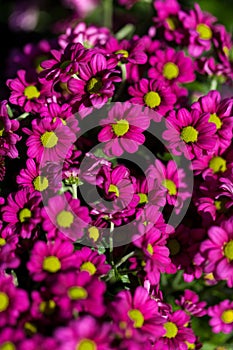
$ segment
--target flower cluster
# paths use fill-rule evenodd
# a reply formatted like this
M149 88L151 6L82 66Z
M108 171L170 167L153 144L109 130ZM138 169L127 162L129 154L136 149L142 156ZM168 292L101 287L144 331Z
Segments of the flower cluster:
M230 292L233 287L233 154L232 149L233 127L233 96L227 97L220 91L223 83L229 88L233 74L233 65L230 54L233 47L233 42L227 30L209 13L202 11L197 3L192 9L183 8L176 0L158 0L153 3L153 13L148 30L142 35L133 34L130 38L122 37L107 28L80 21L61 32L52 40L45 39L37 44L28 43L17 55L9 55L9 77L6 82L8 94L0 103L0 284L0 350L24 349L91 350L134 350L141 349L176 350L200 349L205 339L196 326L196 318L205 324L209 323L210 332L228 335L233 331L233 300ZM128 11L138 1L119 1L120 6ZM216 291L212 298L208 298L209 290ZM199 90L200 83L204 85L206 92ZM16 56L18 69L14 71ZM98 6L97 0L92 5ZM218 293L221 286L223 293Z

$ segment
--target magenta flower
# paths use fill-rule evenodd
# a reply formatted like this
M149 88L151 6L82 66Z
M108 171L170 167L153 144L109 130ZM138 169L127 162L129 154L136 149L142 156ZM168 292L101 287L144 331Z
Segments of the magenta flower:
M27 264L27 267L33 280L39 282L61 271L65 271L70 270L74 268L76 259L74 253L73 255L74 249L73 244L67 241L61 240L57 238L54 242L50 241L46 243L38 240L34 245L30 255L30 259Z
M103 54L97 53L92 56L90 60L84 64L83 63L80 67L78 78L80 79L72 78L68 81L68 89L72 95L71 100L71 104L77 103L79 110L81 110L92 106L96 108L100 108L113 96L115 88L114 83L116 82L120 82L121 78L117 75L116 64L115 60L109 59L108 61Z
M52 285L51 289L54 295L54 300L61 310L62 316L70 318L74 312L86 312L94 316L100 317L104 315L105 311L105 306L103 302L103 296L106 289L105 283L95 276L91 275L86 271L79 272L68 272L59 275L57 281Z
M11 227L7 226L5 229L1 229L0 238L0 273L7 269L11 268L12 269L16 268L20 265L20 261L19 257L16 256L16 250L18 242L18 236L17 234L13 232Z
M211 226L208 231L208 239L201 244L200 251L203 257L204 272L213 273L214 277L218 280L225 280L228 286L231 288L233 287L233 229L232 231L233 224L233 220L231 217L230 219L221 221L220 226Z
M98 140L101 142L107 142L104 148L104 152L109 156L121 156L125 151L129 153L134 153L138 151L139 146L143 144L145 140L143 133L150 125L150 118L142 110L141 106L134 106L129 102L119 103L121 102L116 102L115 106L110 110L108 114L108 118L102 120L100 125L103 125L103 128L98 135Z
M222 332L226 334L232 333L233 331L233 302L227 299L225 299L218 304L213 306L208 307L208 316L210 316L209 325L211 326L212 330L214 333L218 333Z
M7 156L11 158L17 158L18 156L18 151L16 147L16 143L21 139L21 137L14 133L19 129L19 122L16 120L10 119L8 114L7 105L7 101L5 100L0 103L0 155L3 156Z
M189 38L188 51L191 56L196 57L200 56L203 53L210 50L212 42L214 23L217 19L208 12L203 12L200 7L196 2L194 5L194 9L192 9L188 12L181 11L179 17L184 27L187 31Z
M0 326L2 327L4 326L15 325L23 312L27 311L29 306L29 302L27 292L22 289L15 286L13 282L13 278L9 276L5 275L0 275Z
M176 213L179 213L182 207L185 200L191 197L191 193L187 189L187 185L185 181L185 173L183 169L177 167L175 161L169 160L166 166L158 159L156 159L154 165L150 165L147 171L147 176L150 181L154 181L160 186L164 186L166 193L166 200L169 205L174 205Z
M19 349L19 350L23 349L19 346L21 345L23 340L25 340L26 337L24 332L22 329L18 329L7 327L6 327L0 331L0 349L7 350L7 349L12 350Z
M101 322L101 325L94 317L87 315L79 318L75 320L70 322L66 327L60 327L55 330L55 338L59 345L59 350L82 350L86 349L95 350L112 350L110 343L112 339L111 330L108 323Z
M137 83L134 86L130 86L128 90L129 94L134 97L128 100L134 104L138 104L143 105L158 113L152 112L150 117L156 121L161 121L161 119L166 113L168 111L172 109L176 101L176 96L168 86L164 85L165 84L156 80L148 80L143 78Z
M208 151L212 151L212 153L216 146L217 137L216 135L216 124L208 122L209 118L209 114L205 113L201 114L198 110L194 109L189 112L186 108L182 108L177 111L171 111L168 116L166 120L166 124L167 130L165 130L163 134L163 138L168 142L168 146L171 150L174 155L179 155L183 154L187 159L191 159L200 157Z
M140 286L138 286L132 295L130 291L127 290L121 291L117 294L114 301L110 304L109 308L109 312L116 325L116 330L120 333L122 337L131 338L135 340L139 339L140 340L145 339L145 341L149 337L154 340L159 338L160 336L164 335L165 331L163 327L164 320L159 313L158 308L157 302L151 298L146 289Z
M77 268L81 271L86 271L91 275L99 276L107 274L111 268L111 266L110 265L106 263L106 256L103 254L100 255L97 251L94 251L88 247L83 247L81 250L77 251L76 256L76 260L77 258L76 264Z
M187 313L196 317L201 317L205 315L206 315L207 311L206 312L205 308L207 304L205 301L200 302L199 300L199 296L194 291L187 289L184 292L184 293L180 298L179 300L176 300L177 305L181 306Z
M197 109L201 113L210 113L209 123L214 123L216 126L216 133L218 137L217 141L219 145L220 150L225 150L230 145L232 137L233 120L232 116L233 116L233 98L226 98L221 100L221 96L219 91L214 90L209 92L206 96L200 97L197 102L193 103L191 106L192 109Z
M9 226L23 238L30 238L35 232L37 224L41 221L40 214L41 214L41 210L39 206L41 202L41 198L35 193L30 193L26 188L15 193L9 194L7 204L1 208L3 220L9 224Z
M192 329L188 325L190 318L184 311L179 310L169 314L166 321L163 326L166 331L165 335L159 339L156 343L156 348L160 350L182 349L187 350L187 342L193 344L196 339Z
M43 228L47 233L47 236L52 239L57 237L64 238L64 235L73 241L76 241L77 239L82 237L84 228L87 227L90 220L88 208L80 205L79 199L73 199L70 193L68 193L63 196L58 195L53 197L49 198L48 205L43 208L41 213L43 220L42 224Z
M49 116L48 118L38 119L32 119L32 130L23 127L23 130L29 137L26 142L28 148L27 153L28 157L34 158L38 163L42 160L44 162L49 161L53 161L64 160L68 152L72 147L76 139L74 132L67 126L63 124L61 120L57 118L54 122Z

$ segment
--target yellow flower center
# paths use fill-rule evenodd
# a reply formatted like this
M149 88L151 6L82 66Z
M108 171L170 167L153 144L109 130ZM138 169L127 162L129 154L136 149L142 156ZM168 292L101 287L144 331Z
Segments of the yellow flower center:
M157 92L151 91L146 94L145 93L144 100L145 104L150 108L154 108L160 105L161 103L161 99L160 95Z
M163 336L168 338L170 338L168 339L175 338L178 332L178 329L175 323L171 322L167 322L163 325L166 331L166 334Z
M186 345L187 345L189 350L192 350L196 348L195 344L190 343L186 341L185 340Z
M173 238L171 239L169 239L167 244L170 251L170 255L172 256L177 255L180 251L181 247L179 241L177 239Z
M54 310L55 310L56 304L53 299L46 301L42 301L39 306L39 308L40 312L46 314L44 315L48 315L48 316L53 314Z
M119 191L118 187L112 184L110 184L108 191L110 193L115 193L116 196L119 197Z
M150 243L147 245L147 249L146 249L150 255L153 255L154 251L153 247Z
M8 308L9 304L9 298L7 294L3 292L0 292L0 312L2 312L6 310Z
M47 131L40 137L42 145L46 148L52 148L57 145L58 141L58 138L56 134L52 131Z
M45 257L43 261L43 270L47 271L51 273L55 273L61 269L61 263L59 259L55 256L47 256L49 257Z
M177 193L177 188L175 184L172 180L168 179L166 179L162 181L162 185L168 190L169 195L176 195Z
M40 95L40 93L36 87L32 85L27 86L24 90L24 95L28 98L26 99L32 100L30 99L38 98Z
M230 240L229 242L225 244L224 249L224 254L227 259L229 259L229 261L233 261L233 240Z
M167 62L163 67L163 75L166 79L171 80L178 77L179 73L179 69L177 65L175 63L171 62Z
M26 334L30 336L36 333L37 333L37 327L33 324L31 322L27 322L24 324L24 328L26 332Z
M123 54L121 55L125 58L128 58L129 56L129 52L126 50L122 50L124 49L120 50L119 50L114 53L117 54Z
M144 322L144 317L140 310L135 309L131 309L128 313L129 318L134 322L133 327L136 328L141 328L143 326Z
M210 40L212 37L212 31L208 25L201 23L197 25L196 30L198 32L200 39L205 40Z
M38 176L33 180L33 184L35 189L36 190L41 192L47 189L49 184L49 183L47 178L43 176Z
M87 91L91 94L95 94L99 93L99 91L101 88L103 84L102 85L102 81L100 77L94 77L90 79L87 84Z
M0 137L2 137L5 130L3 121L1 119L0 121Z
M74 221L74 215L69 211L63 210L58 214L56 218L57 224L61 227L66 228L70 228Z
M81 271L87 271L90 275L94 275L96 271L96 268L94 264L90 262L86 262L82 264L80 268Z
M20 210L18 216L20 222L22 223L27 221L31 218L32 214L32 212L27 208L23 208L25 209Z
M0 247L5 245L6 244L6 240L4 238L0 237Z
M181 138L184 142L188 143L190 142L192 143L197 141L198 137L198 132L195 128L191 126L186 126L188 127L184 127L181 132Z
M144 193L138 193L138 195L140 199L139 204L149 203L148 202L148 196Z
M217 157L213 157L209 162L209 168L213 170L214 173L223 172L225 172L227 168L226 165L226 160L219 156L215 156Z
M82 287L75 286L70 288L69 287L68 294L69 298L72 300L82 300L87 298L88 294L86 290Z
M214 114L210 114L210 117L208 121L214 123L216 126L217 130L221 128L222 124L222 122L220 118L218 117L216 113L212 113Z
M118 121L116 122L118 123L112 124L111 125L112 129L116 136L119 137L124 135L128 132L129 128L129 124L127 120L122 119Z
M229 309L229 310L224 311L221 316L221 320L222 319L224 323L228 324L233 323L233 309Z
M97 350L97 346L95 342L89 339L84 339L80 341L76 347L76 349L74 350Z
M98 228L94 226L93 226L88 229L89 235L89 237L95 241L95 243L98 239L100 235L99 232Z
M5 342L1 345L0 346L0 350L16 350L15 346L12 342L8 341L6 342Z

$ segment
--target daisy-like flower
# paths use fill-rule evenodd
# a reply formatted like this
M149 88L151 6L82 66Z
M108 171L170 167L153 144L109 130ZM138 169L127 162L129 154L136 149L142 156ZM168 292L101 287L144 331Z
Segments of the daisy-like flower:
M129 153L134 153L138 151L139 146L143 144L145 140L145 137L143 133L150 125L150 117L143 111L141 106L135 106L128 102L121 103L117 101L115 105L108 113L108 118L102 120L101 124L103 128L98 135L98 140L105 143L104 152L109 156L121 156L125 151Z
M168 161L167 165L165 165L158 159L156 159L154 165L149 166L147 172L147 176L152 182L152 180L158 183L159 186L163 186L166 191L166 200L169 205L175 206L176 213L179 213L182 207L183 207L183 203L186 199L191 197L191 193L187 189L187 185L185 181L185 173L183 169L177 167L175 161L171 160Z
M184 51L176 51L172 48L168 48L164 50L159 50L156 52L156 56L152 56L150 59L150 63L152 67L148 70L148 74L149 78L163 81L166 84L173 87L176 86L178 88L179 84L188 83L194 81L195 77L194 70L194 66L192 61L190 57L185 56ZM179 90L176 89L177 94Z
M194 109L189 112L186 108L182 108L177 111L171 111L168 116L166 120L166 124L167 130L164 131L162 137L168 142L168 146L171 150L174 155L179 155L183 154L188 159L199 158L208 151L212 151L213 152L216 146L217 139L216 132L216 124L208 122L209 118L209 114L205 113L200 113L198 110Z
M20 264L20 260L16 255L16 251L18 240L18 235L13 232L11 227L7 226L5 229L1 229L0 236L0 272L10 268L12 269L17 268Z
M207 312L205 308L207 304L205 301L199 301L199 296L194 291L187 289L183 292L185 293L177 300L176 301L177 305L181 306L187 313L196 317L201 317L205 315L206 315Z
M15 193L10 193L7 200L7 204L1 208L3 220L8 223L9 226L23 238L30 238L33 234L35 230L37 225L41 220L40 215L41 211L40 206L41 201L41 197L34 193L30 193L26 188Z
M203 241L200 247L200 251L203 258L203 262L204 272L209 273L213 273L214 277L218 280L225 280L229 288L233 287L233 230L232 231L233 224L233 220L231 217L230 219L221 221L220 226L211 226L208 231L208 239Z
M3 156L7 156L11 158L17 158L18 156L18 151L16 147L16 143L20 140L20 136L14 133L19 129L19 123L17 120L11 119L9 117L7 107L7 100L5 100L0 102L0 155Z
M80 68L78 78L71 78L68 82L68 89L71 94L71 104L77 103L79 111L87 107L91 107L100 108L113 96L115 88L114 83L121 81L121 77L117 76L118 71L116 69L116 61L112 59L106 59L104 55L99 53L95 53L88 62L85 62L85 64L80 65Z
M0 331L0 349L3 350L8 350L23 349L19 346L23 343L22 342L26 337L24 332L22 329L18 329L7 327L3 327L5 328Z
M200 113L210 113L209 123L214 123L216 126L216 133L218 137L217 141L219 145L220 150L225 150L230 144L232 139L233 117L233 98L226 98L222 100L221 96L219 91L212 90L205 96L200 97L197 102L194 102L191 106L192 109L196 109L200 111Z
M29 302L27 292L22 289L15 286L13 282L13 278L9 276L4 275L0 275L0 325L1 327L5 326L14 325L16 324L21 314L27 310L29 306Z
M32 131L27 128L23 128L23 131L29 136L26 142L28 148L27 153L28 157L33 158L39 163L41 161L45 162L48 161L53 161L64 160L76 139L76 136L72 130L67 126L63 124L61 120L57 118L54 122L51 117L49 117L42 119L38 119L36 118L32 120Z
M115 323L116 329L121 335L121 336L129 339L131 338L135 340L139 339L140 340L144 339L146 340L148 336L154 340L165 334L165 331L163 327L164 319L159 313L158 309L158 305L156 301L152 299L145 288L138 286L133 294L128 290L121 291L116 295L115 300L111 303L109 307L109 311L110 315Z
M232 332L233 332L233 302L227 299L225 299L218 304L213 306L208 307L208 316L210 316L209 325L211 326L212 330L214 333L218 333L223 332L224 334L228 334Z
M74 248L72 243L67 241L61 240L58 237L54 242L50 241L46 243L42 241L36 241L31 252L29 261L27 263L27 267L33 280L39 282L51 276L62 271L72 270L75 265L75 261Z
M213 35L214 22L217 20L214 16L207 12L203 12L200 7L196 2L194 5L194 9L192 9L188 12L180 11L179 17L182 23L184 28L186 29L189 36L188 41L189 39L188 50L189 54L194 57L200 56L203 52L211 50L212 39Z
M52 239L57 237L64 238L64 235L73 241L75 241L83 236L83 229L89 225L90 219L89 212L88 208L80 205L80 201L77 199L73 199L70 193L66 193L63 197L59 195L49 198L48 205L43 208L41 212L42 218L43 218L42 223L43 229L47 232L47 236Z
M129 86L128 93L134 97L129 100L134 104L138 104L143 105L156 112L151 113L151 118L159 122L162 118L164 114L168 111L172 109L176 101L176 96L169 87L164 85L165 84L156 80L148 80L144 78L137 83L133 86Z
M106 290L105 282L85 271L79 272L68 272L59 275L57 281L52 285L51 289L54 296L54 300L61 310L62 316L70 318L74 312L86 312L94 316L100 317L104 315L105 311L105 306L103 302L103 297Z
M112 341L111 330L108 324L103 322L99 323L96 319L89 315L85 315L75 320L70 322L67 327L60 327L56 329L54 335L59 345L59 350L97 350L112 350L110 343Z
M77 251L76 256L77 260L76 264L77 268L81 271L86 271L91 275L99 276L107 274L111 268L111 266L110 265L106 263L106 256L103 254L100 255L97 251L94 251L88 247L83 247L81 250Z
M163 326L166 331L165 335L159 339L156 343L156 348L159 350L184 349L184 350L188 349L187 343L193 344L195 342L196 338L194 334L192 329L188 325L190 320L190 316L183 311L179 310L168 314L167 319Z
M11 103L22 107L25 112L30 112L39 113L40 109L43 104L45 100L45 92L47 88L41 90L41 85L33 76L28 78L26 70L18 70L17 74L17 78L12 79L8 79L6 83L9 88L11 92L9 99Z

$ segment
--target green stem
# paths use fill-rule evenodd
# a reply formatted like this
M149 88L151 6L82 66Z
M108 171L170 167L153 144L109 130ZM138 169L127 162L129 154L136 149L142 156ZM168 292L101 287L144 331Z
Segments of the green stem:
M24 119L31 114L27 113L24 113L15 119L19 120L17 121L20 121Z
M123 257L122 258L116 265L115 264L116 268L117 268L123 264L125 262L136 253L133 251Z
M79 198L77 196L77 185L75 184L72 185L73 194L73 198L75 199Z
M110 29L110 30L112 29L112 25L113 9L113 1L111 0L103 0L103 22L104 26Z

